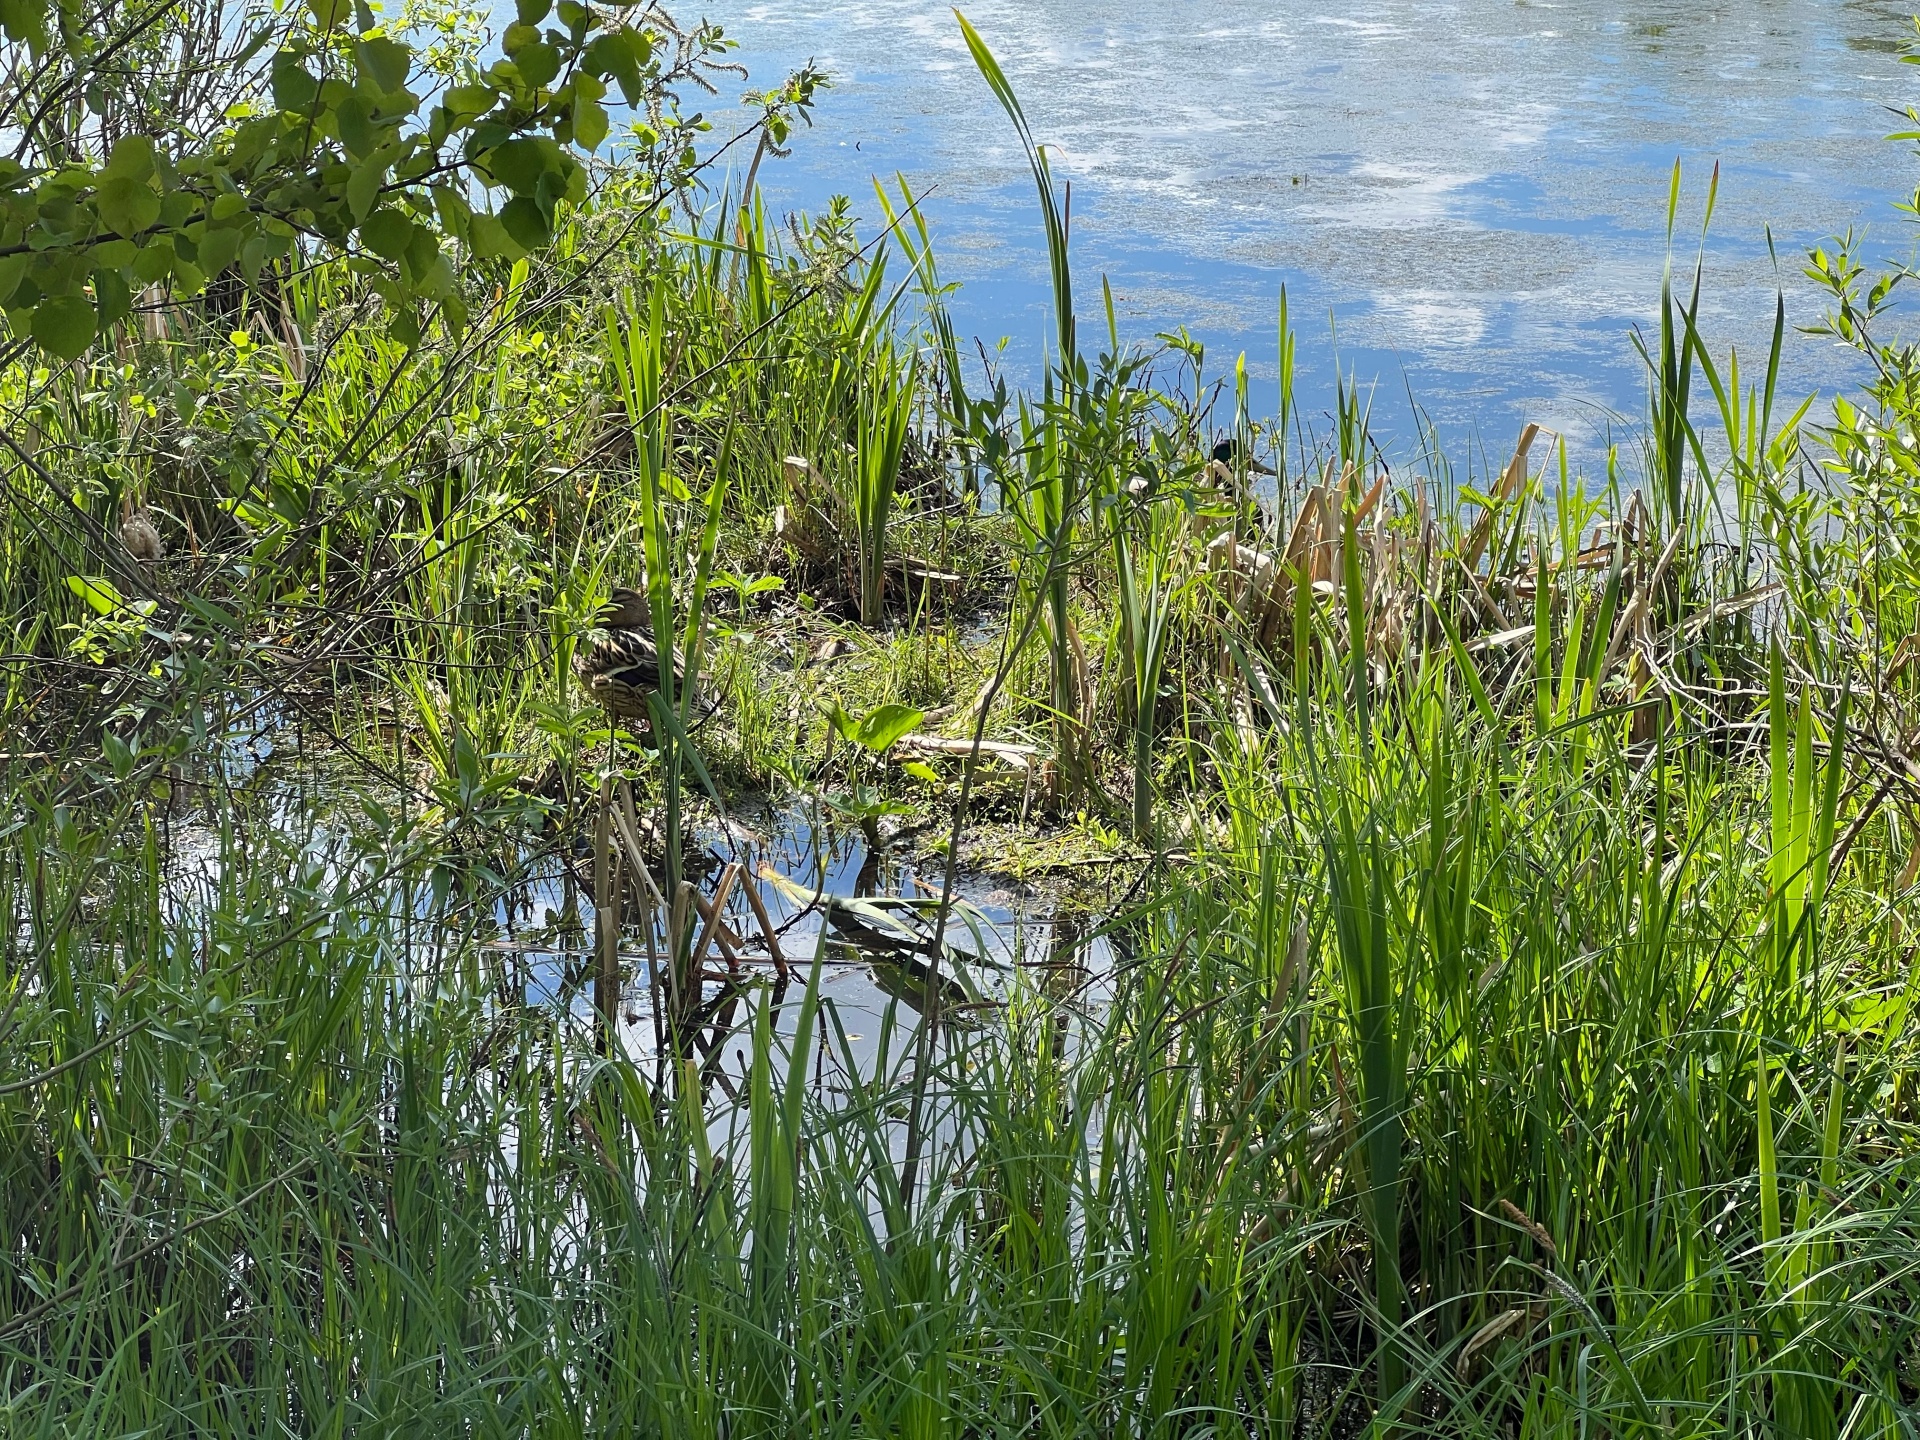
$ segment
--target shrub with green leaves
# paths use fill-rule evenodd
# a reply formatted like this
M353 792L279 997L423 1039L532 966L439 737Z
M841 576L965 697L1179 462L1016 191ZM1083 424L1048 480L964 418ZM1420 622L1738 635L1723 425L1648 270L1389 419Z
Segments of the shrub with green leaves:
M9 81L0 84L0 116L20 143L0 164L0 299L13 334L64 360L76 359L150 295L194 296L230 268L252 283L265 268L345 252L389 305L392 334L411 346L432 309L457 333L470 311L448 244L482 258L516 258L551 242L557 208L587 197L586 157L607 144L620 101L645 116L637 135L659 199L673 194L699 163L691 141L704 122L679 115L675 89L712 64L727 44L716 26L681 33L656 9L523 0L502 38L504 55L485 67L471 54L451 68L423 64L413 34L381 21L363 0L315 0L303 7L250 5L238 17L197 2L84 10L75 0L12 0L0 13ZM98 85L133 54L143 61L133 101L108 102ZM159 101L170 81L200 96L197 113L171 115Z

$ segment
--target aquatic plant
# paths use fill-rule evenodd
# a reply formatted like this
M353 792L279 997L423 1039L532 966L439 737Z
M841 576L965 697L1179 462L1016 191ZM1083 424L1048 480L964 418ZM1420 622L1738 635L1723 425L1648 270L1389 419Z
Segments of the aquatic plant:
M1920 1243L1910 1210L1917 1049L1908 930L1920 855L1909 812L1920 563L1915 354L1882 334L1888 293L1839 245L1810 260L1874 376L1821 430L1777 394L1783 310L1758 385L1711 352L1695 285L1649 346L1649 448L1592 483L1534 426L1492 464L1397 460L1349 372L1325 436L1301 417L1285 302L1277 413L1261 417L1242 363L1216 388L1194 343L1124 344L1109 296L1102 355L1076 331L1064 205L1006 78L972 28L964 36L1030 155L1056 280L1053 363L1027 396L962 371L924 217L907 191L863 244L842 206L781 231L750 189L681 227L642 176L611 174L590 208L555 204L552 248L512 263L462 257L477 296L465 334L388 335L367 277L331 258L228 312L179 303L69 365L0 365L9 459L0 532L0 775L0 1428L8 1433L1341 1434L1893 1435L1908 1424ZM765 794L818 820L900 818L887 855L919 893L840 897L745 842L712 874L701 850ZM666 664L648 736L622 733L577 690L571 659L612 583L643 584ZM978 866L1048 868L1076 884L1001 970L969 963L957 877ZM860 941L889 998L870 1027L846 1003L848 916L910 916ZM136 510L150 515L160 554L120 541ZM1256 492L1255 442L1282 473Z

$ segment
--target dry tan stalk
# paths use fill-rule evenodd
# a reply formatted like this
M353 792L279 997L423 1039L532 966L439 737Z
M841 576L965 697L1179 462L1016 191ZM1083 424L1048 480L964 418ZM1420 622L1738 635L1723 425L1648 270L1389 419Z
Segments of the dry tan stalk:
M1261 647L1271 647L1278 635L1280 619L1291 612L1294 589L1297 581L1305 576L1307 550L1318 534L1318 512L1322 502L1320 489L1315 485L1305 494L1277 563L1272 608L1263 621L1258 637Z
M1258 736L1253 720L1250 699L1244 682L1236 674L1231 681L1230 711L1234 728L1244 753L1252 753L1257 746Z
M1067 622L1066 633L1074 663L1072 676L1079 712L1071 718L1075 730L1083 732L1088 718L1093 712L1097 698L1090 665L1077 627L1070 616Z
M1278 569L1272 557L1266 552L1241 543L1230 534L1223 534L1208 546L1210 561L1216 565L1223 565L1229 574L1228 600L1235 613L1251 626L1261 629L1274 603L1279 581Z
M712 901L704 902L696 892L691 895L692 901L704 918L705 923L690 955L690 965L696 967L703 965L707 948L715 937L726 902L740 869L738 863L729 863L724 870ZM736 969L738 965L737 956L731 956L730 962ZM727 956L727 949L723 944L722 955Z
M635 873L639 876L653 903L664 912L668 909L667 903L655 884L649 871L639 837L637 817L629 782L622 780L617 793L617 804L611 811L614 827Z
M960 586L966 584L966 577L958 573L942 570L922 558L908 554L901 554L891 562L898 565L905 579L929 585Z
M1310 548L1319 541L1320 515L1326 502L1323 488L1317 485L1307 491L1283 552L1282 561L1283 568L1300 569L1306 563Z
M1381 474L1355 508L1354 519L1356 525L1364 522L1380 499L1386 482L1386 476Z
M1715 602L1677 627L1678 634L1686 635L1697 631L1713 621L1752 607L1782 592L1785 586L1778 582L1769 582ZM1886 679L1890 680L1894 677L1891 671Z
M1896 895L1902 893L1914 884L1916 878L1920 878L1920 833L1916 833L1907 862L1892 891Z
M618 950L622 904L622 853L610 842L607 847L607 909L596 916L599 926L599 956L594 988L594 1001L601 1027L600 1043L603 1051L611 1052L613 1043L612 1038L618 1018L623 979Z
M1495 503L1486 509L1476 522L1461 558L1463 566L1470 572L1476 571L1489 540L1499 510L1526 478L1529 451L1541 428L1536 422L1529 422L1523 429L1514 454L1493 497Z
M1487 616L1502 630L1512 628L1509 619L1488 591L1480 575L1474 569L1466 568L1462 570L1467 579L1472 595Z
M757 885L750 882L744 886L745 896L759 926L765 946L779 976L784 980L790 975L789 967L778 941L777 931L770 919Z
M696 889L691 898L705 925L711 930L711 944L727 962L731 970L737 972L741 965L739 950L744 948L744 939L727 925L723 916L714 906L712 902L699 894Z
M1331 492L1323 492L1318 534L1312 550L1310 573L1315 584L1325 583L1336 584L1336 571L1343 528L1338 508L1335 504Z
M1307 923L1302 919L1294 928L1280 974L1276 979L1264 1013L1259 1032L1262 1042L1270 1034L1286 1003L1304 964L1309 938Z
M679 885L668 913L668 929L667 944L670 958L677 954L678 937L686 931L688 920L689 898L693 892L693 886L689 882L682 880ZM674 966L670 964L667 970L670 1007L677 1009L685 1002L680 993L680 987Z
M1503 630L1490 635L1479 636L1468 642L1464 647L1470 655L1494 649L1502 649L1532 637L1536 630L1532 624Z
M1632 494L1621 522L1622 531L1631 539L1637 542L1647 538L1651 528L1650 519L1640 493L1637 489Z
M896 742L897 748L933 755L966 756L973 753L976 743L969 739L908 734ZM1041 753L1036 746L982 739L977 746L980 754L1025 770L1033 767L1040 761Z
M1617 625L1597 674L1603 680L1626 643L1629 634L1644 631L1651 613L1652 596L1656 594L1676 554L1684 532L1677 528L1662 553L1649 580L1639 588L1630 607Z

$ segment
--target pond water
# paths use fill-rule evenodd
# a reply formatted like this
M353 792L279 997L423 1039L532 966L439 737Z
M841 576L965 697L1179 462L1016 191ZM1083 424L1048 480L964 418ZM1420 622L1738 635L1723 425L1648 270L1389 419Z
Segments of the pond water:
M964 7L1014 81L1033 129L1073 184L1073 234L1082 335L1101 334L1099 275L1109 275L1124 337L1143 339L1182 323L1206 343L1215 376L1245 350L1261 414L1273 409L1276 310L1283 283L1301 336L1302 387L1313 411L1330 410L1336 327L1339 365L1378 385L1375 414L1406 440L1409 390L1456 456L1472 434L1502 457L1525 419L1562 433L1591 470L1610 430L1644 413L1644 370L1629 333L1656 316L1672 164L1684 163L1680 250L1690 263L1710 171L1720 165L1719 199L1707 243L1706 328L1717 353L1737 343L1749 373L1759 374L1780 282L1794 325L1817 319L1822 302L1800 273L1804 249L1850 227L1869 229L1879 258L1907 258L1911 236L1896 208L1920 175L1909 148L1882 139L1905 122L1886 108L1920 101L1920 70L1899 63L1912 6L1880 0L1452 0L1379 0L1347 6L1243 0L977 0ZM934 0L721 0L703 12L726 25L758 84L814 57L834 78L789 158L760 172L775 208L816 211L842 192L869 221L879 214L871 183L903 172L926 199L961 334L1007 340L1012 374L1032 379L1047 329L1047 267L1031 182L1010 126L972 65L949 7ZM1829 340L1791 335L1783 380L1796 393L1844 385L1858 373Z
M870 855L858 832L819 825L806 804L755 802L699 824L688 860L690 877L711 900L728 865L739 867L722 914L724 929L708 954L695 1045L711 1083L731 1092L744 1077L752 1018L764 990L774 992L777 1030L791 1036L812 964L820 959L827 1029L820 1047L844 1076L869 1081L906 1059L925 999L924 953L945 872L915 834L903 833L879 855ZM277 845L306 857L316 884L336 886L373 854L380 870L398 864L368 828L367 802L401 818L427 801L418 791L406 797L329 744L312 751L292 717L265 709L217 737L192 765L175 770L160 820L167 854L163 904L182 921L210 913L237 836L264 826ZM405 932L405 966L418 980L477 945L501 1000L568 1011L585 1035L593 1028L594 921L588 818L567 833L521 833L505 847L518 856L447 857L456 866L476 862L511 876L491 902L492 920L447 922L421 867L400 870L356 893L365 916L414 914L422 924ZM1062 888L964 867L957 872L940 967L943 1013L951 1025L969 1028L1018 993L1036 988L1092 1008L1106 1002L1116 949L1096 921L1105 891L1064 902ZM664 916L644 904L631 879L620 913L621 1039L627 1054L649 1058L660 1051ZM782 976L757 918L765 912L787 972Z
M944 879L941 867L912 859L913 845L872 861L858 834L815 828L803 808L755 808L702 827L699 841L711 867L700 889L711 898L721 864L741 867L723 916L742 966L732 976L717 948L709 954L703 997L709 1019L695 1043L711 1068L735 1082L743 1078L755 989L769 985L784 1000L776 1028L790 1035L812 962L822 960L822 1003L834 1013L823 1045L850 1073L869 1079L900 1061L920 1015L925 979L920 957L873 940L892 915L923 931ZM949 1018L963 1026L1017 989L1016 978L1092 1006L1103 1002L1114 959L1112 946L1084 910L1061 905L1053 894L1014 878L963 870L957 875L942 972ZM584 1025L591 1023L590 960L593 910L582 884L590 865L583 859L571 867L547 867L498 909L499 935L485 947L512 962L526 998L533 1003L565 1003ZM629 1054L652 1055L660 1044L655 1012L662 997L651 959L665 951L657 914L651 943L640 907L630 901L622 915L623 1039ZM744 888L751 883L773 926L790 976L779 980Z

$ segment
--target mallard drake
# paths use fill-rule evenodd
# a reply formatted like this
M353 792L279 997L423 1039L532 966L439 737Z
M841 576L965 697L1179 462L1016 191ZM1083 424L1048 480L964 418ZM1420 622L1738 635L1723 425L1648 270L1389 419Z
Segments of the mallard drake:
M1233 486L1241 469L1249 473L1273 476L1277 473L1274 468L1262 462L1252 454L1251 447L1236 439L1230 438L1219 442L1212 450L1208 473L1215 482L1225 487Z
M645 594L627 587L616 587L597 613L595 625L603 634L575 658L575 673L586 692L618 719L649 720L648 696L660 687L660 652L653 632L650 608ZM676 656L671 665L676 686L684 677L684 669Z

